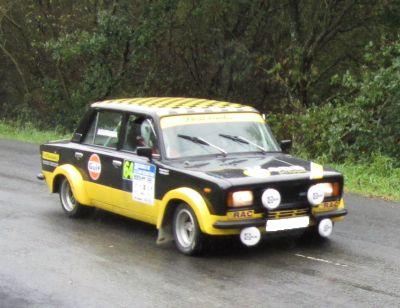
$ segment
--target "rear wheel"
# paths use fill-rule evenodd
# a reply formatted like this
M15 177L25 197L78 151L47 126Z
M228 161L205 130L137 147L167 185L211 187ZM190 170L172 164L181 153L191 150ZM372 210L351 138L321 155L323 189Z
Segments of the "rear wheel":
M82 217L88 215L93 209L93 208L86 206L80 204L75 198L72 191L70 184L66 178L64 178L61 182L59 192L60 199L61 205L64 211L69 217L73 218Z
M193 255L198 254L202 251L204 242L204 237L201 231L196 217L193 211L189 206L185 204L180 204L176 209L174 213L173 224L173 233L176 247L183 253L187 255Z

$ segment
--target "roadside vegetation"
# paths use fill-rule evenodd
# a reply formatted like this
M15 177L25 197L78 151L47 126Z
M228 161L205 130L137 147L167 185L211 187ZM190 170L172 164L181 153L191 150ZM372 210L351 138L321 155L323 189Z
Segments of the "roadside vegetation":
M195 2L184 0L127 1L35 1L27 5L24 1L0 0L0 120L0 136L39 143L46 140L63 138L64 131L72 131L89 102L118 97L161 96L200 97L249 104L266 114L269 123L278 139L293 139L293 153L302 157L329 163L345 173L347 190L354 192L400 200L398 191L400 162L400 41L400 3L396 1L321 1L207 0Z
M59 129L53 130L43 130L36 128L33 124L29 123L21 124L23 123L11 123L7 121L0 121L0 138L11 139L39 144L49 141L70 138L71 136L70 134L62 133Z
M360 163L348 162L340 164L329 164L334 168L342 172L345 177L345 191L373 197L380 197L389 200L395 200L400 201L400 192L399 188L400 180L400 168L395 168L393 163L389 157L376 157L376 160L372 163Z

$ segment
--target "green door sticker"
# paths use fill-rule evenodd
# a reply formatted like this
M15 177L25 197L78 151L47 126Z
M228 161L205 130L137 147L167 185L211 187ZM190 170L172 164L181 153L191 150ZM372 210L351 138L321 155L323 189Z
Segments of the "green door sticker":
M130 161L126 161L125 159L123 166L123 173L122 175L123 179L128 180L132 180L133 174L134 163Z

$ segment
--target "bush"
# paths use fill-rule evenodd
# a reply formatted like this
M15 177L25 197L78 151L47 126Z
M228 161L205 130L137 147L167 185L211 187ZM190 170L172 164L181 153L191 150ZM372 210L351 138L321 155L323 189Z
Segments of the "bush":
M339 95L330 102L322 106L314 106L302 112L295 114L281 114L269 116L270 124L277 135L283 138L292 138L294 142L294 151L307 157L322 157L334 162L342 162L347 160L368 162L373 160L374 153L378 153L394 159L393 164L399 166L400 160L400 42L386 44L377 51L373 45L369 45L365 54L365 58L370 67L363 67L361 75L357 78L349 72L340 77L336 76L333 82L339 83L347 89L344 94Z

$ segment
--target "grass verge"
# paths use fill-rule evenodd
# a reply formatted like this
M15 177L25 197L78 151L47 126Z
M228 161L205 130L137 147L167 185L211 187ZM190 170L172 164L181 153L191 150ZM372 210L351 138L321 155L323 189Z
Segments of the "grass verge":
M61 139L70 138L70 135L61 133L58 129L53 130L43 131L36 128L30 123L22 125L9 123L10 122L0 121L0 138L17 140L24 141L32 143L40 144L52 140L57 140Z
M334 168L343 173L345 178L345 191L371 197L377 197L389 200L400 201L400 192L399 188L400 182L400 168L391 167L387 167L384 169L377 169L377 165L375 161L373 164L359 163L329 164Z
M70 138L72 135L63 133L56 129L52 130L43 131L36 128L31 123L27 123L23 125L16 123L15 124L3 121L0 121L0 138L17 140L29 142L38 144L46 142L52 140L56 140Z

